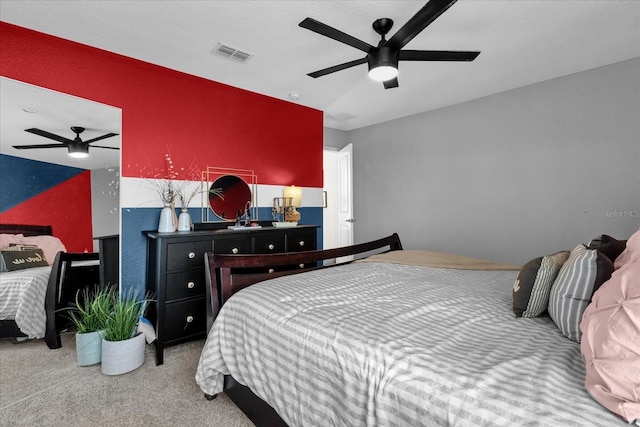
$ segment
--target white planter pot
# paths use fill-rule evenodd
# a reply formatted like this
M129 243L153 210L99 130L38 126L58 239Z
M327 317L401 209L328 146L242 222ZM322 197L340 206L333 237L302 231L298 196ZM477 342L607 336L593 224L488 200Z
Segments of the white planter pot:
M95 331L97 332L81 333L76 333L76 346L77 366L90 366L101 362L102 342L104 335L104 331Z
M145 338L144 334L139 334L130 339L122 341L108 341L103 339L102 344L102 366L101 364L102 373L106 375L117 375L129 372L134 370L141 366L144 362L145 354Z

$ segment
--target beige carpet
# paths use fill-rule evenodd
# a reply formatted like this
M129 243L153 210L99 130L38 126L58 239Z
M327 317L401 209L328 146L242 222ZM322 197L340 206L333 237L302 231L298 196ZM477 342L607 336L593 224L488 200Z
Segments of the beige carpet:
M253 425L231 401L223 394L208 402L193 379L204 339L167 348L164 353L164 365L155 366L155 351L152 345L147 346L144 365L136 370L120 376L108 376L101 374L100 365L81 367L76 366L74 334L64 334L62 340L63 348L50 351L42 340L29 341L16 344L14 340L0 338L0 426L188 426L237 427Z

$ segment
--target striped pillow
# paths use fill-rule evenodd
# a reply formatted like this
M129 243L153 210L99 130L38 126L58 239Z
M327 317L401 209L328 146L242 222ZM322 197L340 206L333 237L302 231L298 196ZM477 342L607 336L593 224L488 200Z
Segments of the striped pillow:
M581 243L571 251L569 257L560 270L557 277L552 286L548 306L549 315L564 335L574 341L580 342L581 334L579 327L582 315L590 301L593 294L605 281L609 279L613 271L613 264L605 255L594 249L589 249Z
M562 251L547 256L535 258L523 265L513 287L513 310L516 317L532 318L539 316L547 310L551 288L561 267L566 261L569 255L569 251Z

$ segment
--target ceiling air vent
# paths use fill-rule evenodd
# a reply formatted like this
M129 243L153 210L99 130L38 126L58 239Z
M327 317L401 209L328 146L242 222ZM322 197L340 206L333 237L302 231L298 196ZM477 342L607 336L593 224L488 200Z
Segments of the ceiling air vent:
M238 49L229 45L221 43L218 43L216 47L214 48L213 53L220 56L239 62L245 63L255 55Z

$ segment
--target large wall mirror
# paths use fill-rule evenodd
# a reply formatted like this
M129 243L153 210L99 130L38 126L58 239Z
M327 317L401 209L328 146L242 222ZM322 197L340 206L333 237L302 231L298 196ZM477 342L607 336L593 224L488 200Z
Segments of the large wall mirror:
M93 250L97 251L99 247L99 238L107 236L117 236L120 232L120 217L119 194L121 151L121 109L6 78L0 77L0 154L13 157L3 157L8 164L10 160L20 163L21 159L36 161L28 164L59 165L91 171L91 218L86 218L92 225ZM89 145L89 156L82 158L69 156L70 150L61 143L64 140L56 140L55 135L74 140L77 135L83 142L98 138ZM17 149L13 146L48 145L51 148ZM74 133L71 126L85 128L80 134ZM24 218L24 223L29 223L29 218ZM37 129L26 133L26 129Z

